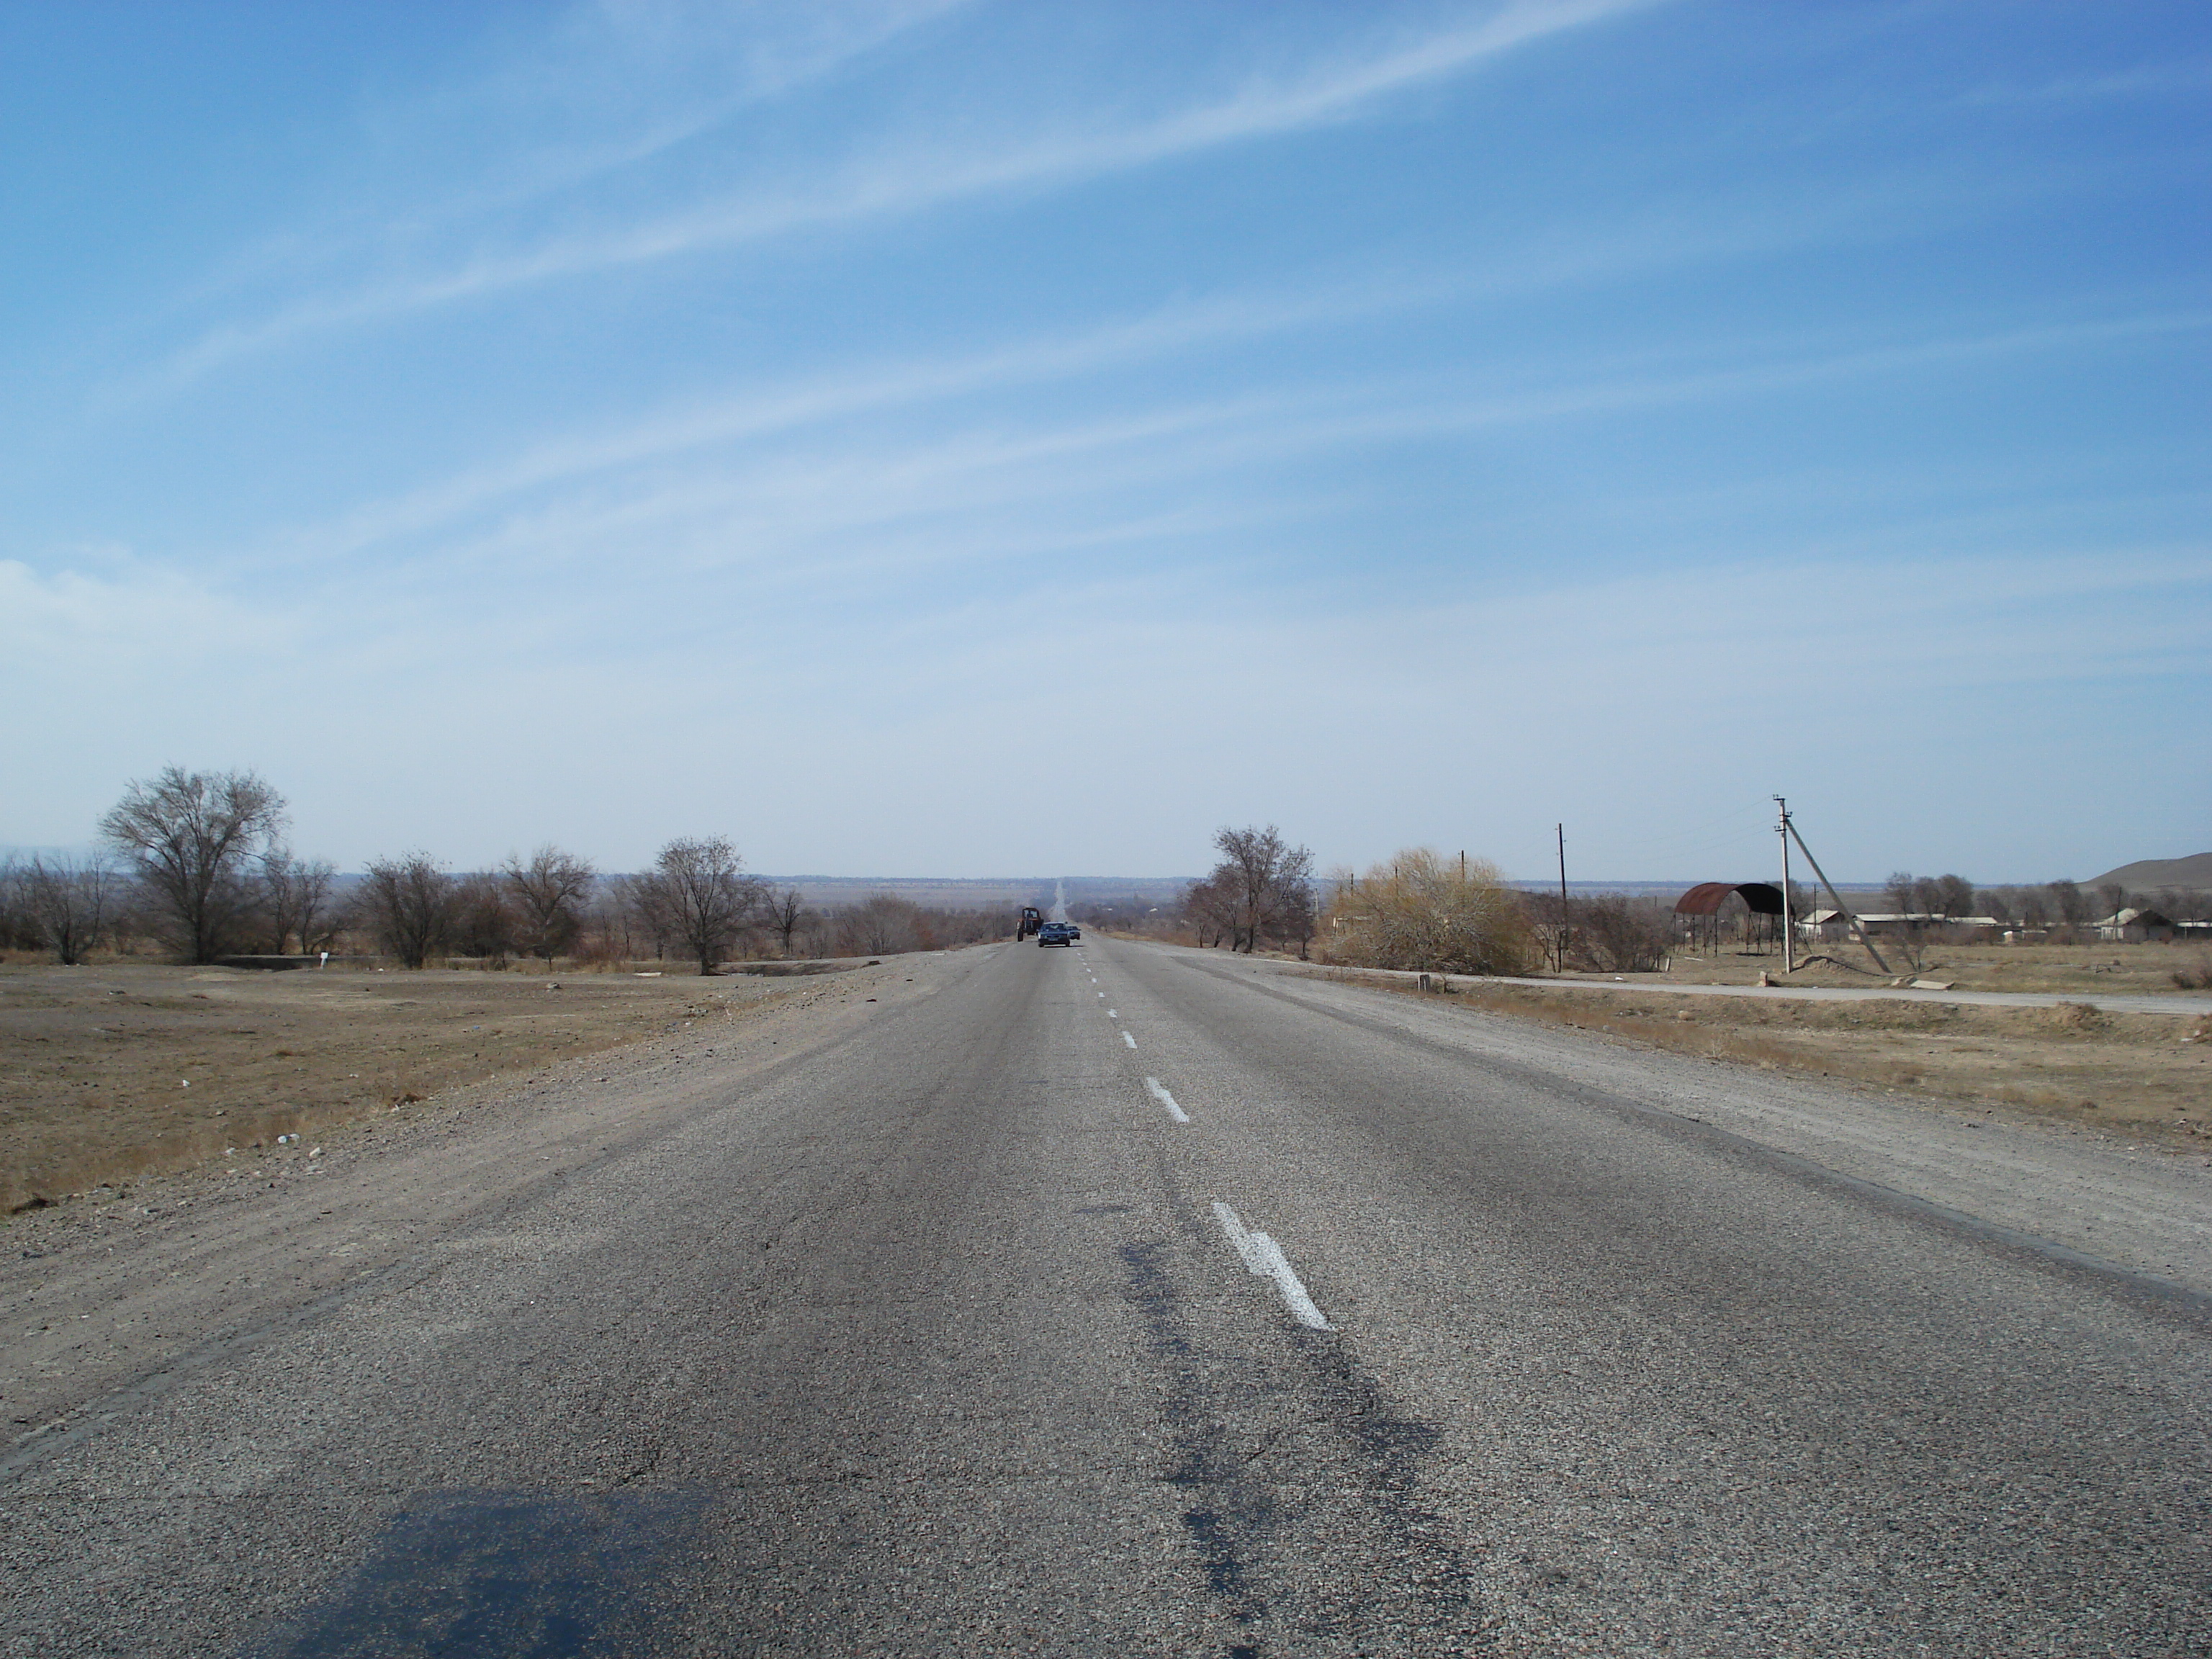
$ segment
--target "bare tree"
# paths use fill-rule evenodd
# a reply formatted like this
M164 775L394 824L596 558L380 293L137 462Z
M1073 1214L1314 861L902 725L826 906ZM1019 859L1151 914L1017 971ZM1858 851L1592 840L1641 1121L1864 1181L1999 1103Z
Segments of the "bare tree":
M134 781L119 803L102 817L100 828L106 842L131 859L174 943L194 963L211 961L230 944L250 914L253 896L244 871L255 853L273 844L285 823L286 804L279 793L252 771L190 775L171 765L151 781Z
M2116 917L2118 912L2127 905L2128 891L2122 884L2107 882L2098 886L2096 892L2103 911L2103 919Z
M1274 933L1304 894L1310 904L1311 856L1309 848L1290 847L1274 825L1263 828L1222 829L1215 836L1215 845L1223 855L1212 877L1235 895L1236 915L1231 945L1248 953L1255 950L1262 934Z
M1934 902L1928 908L1948 920L1975 914L1976 906L1976 889L1971 882L1956 874L1947 874L1935 879L1932 884Z
M1303 862L1296 871L1285 872L1279 884L1280 890L1275 915L1277 934L1286 942L1296 939L1301 960L1309 959L1310 943L1317 930L1319 908L1314 884L1310 877L1310 857L1303 848L1297 849Z
M370 863L357 896L363 918L380 944L410 969L418 969L445 945L456 920L457 897L454 879L428 854L418 851Z
M1672 942L1674 916L1656 902L1617 895L1599 895L1584 899L1577 910L1577 930L1583 951L1596 970L1618 973L1655 971L1662 965Z
M1892 873L1885 885L1884 895L1891 910L1899 915L1909 915L1916 910L1921 882L1909 872L1900 871Z
M44 946L53 951L59 964L77 965L106 937L122 895L123 877L105 856L96 855L83 860L36 856L9 872L21 914Z
M1236 884L1218 869L1203 881L1192 884L1182 898L1183 917L1195 933L1200 947L1218 946L1224 939L1232 937L1239 915L1239 890Z
M807 914L802 896L796 887L787 887L781 892L769 895L766 901L766 927L779 936L782 955L787 958L792 955L793 939Z
M569 949L580 932L583 908L597 876L592 863L549 843L535 849L527 862L512 855L503 867L505 881L517 911L517 936L523 952L548 961Z
M302 954L315 949L319 921L322 923L322 937L332 931L331 890L336 871L326 860L300 861L280 845L266 850L260 860L261 913L269 931L271 954L283 955L294 937Z
M508 956L515 951L519 921L506 884L496 875L483 872L459 878L453 883L453 907L448 937L449 946L460 956L482 959L503 968Z
M635 879L640 908L650 925L665 929L666 937L681 941L704 975L712 974L761 900L762 884L744 873L742 862L729 839L720 837L673 840L662 848L652 869Z
M921 907L893 895L879 893L847 908L840 918L840 933L855 954L883 956L922 947Z
M2070 929L2080 927L2090 919L2091 901L2071 880L2061 880L2049 884L2049 890L2058 909L2062 923Z

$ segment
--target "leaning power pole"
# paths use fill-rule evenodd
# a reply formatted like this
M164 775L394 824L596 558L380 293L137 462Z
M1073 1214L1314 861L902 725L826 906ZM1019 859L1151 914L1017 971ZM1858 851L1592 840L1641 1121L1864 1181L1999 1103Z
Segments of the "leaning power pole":
M1789 836L1796 842L1836 907L1877 965L1885 974L1892 971L1855 915L1826 877L1792 821L1785 816L1784 822Z

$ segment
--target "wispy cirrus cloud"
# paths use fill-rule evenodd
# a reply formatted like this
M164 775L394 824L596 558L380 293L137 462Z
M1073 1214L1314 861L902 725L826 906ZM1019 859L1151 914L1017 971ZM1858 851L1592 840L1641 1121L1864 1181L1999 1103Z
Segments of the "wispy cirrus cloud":
M415 274L305 299L207 331L167 362L157 380L179 385L234 360L337 328L428 311L528 286L930 210L1000 194L1057 187L1182 156L1353 118L1390 95L1458 76L1523 46L1656 3L1657 0L1514 0L1476 21L1332 60L1297 76L1256 79L1168 111L1079 129L1044 125L1029 131L971 133L953 143L907 131L884 136L857 159L811 175L766 181L621 222L482 250ZM712 120L704 116L676 124L665 137L643 136L592 165L611 165L691 135ZM951 125L970 128L967 111Z
M1062 420L1037 410L1011 428L1002 411L953 415L974 394L1046 385L1200 347L1352 321L1450 295L1429 284L1365 284L1306 295L1228 295L1088 331L943 360L870 365L675 410L610 430L569 435L283 538L245 565L338 568L380 548L398 558L544 558L554 550L654 543L676 521L719 525L722 545L755 550L745 562L763 564L835 532L1012 499L1086 498L1103 486L1150 487L1376 445L1768 397L1818 385L1899 376L2204 333L2212 313L2156 313L1900 341L1800 337L1672 348L1662 356L1495 364L1480 375L1279 379L1236 397L1143 398L1114 416ZM937 408L937 433L921 441L848 427L894 411Z
M2212 59L2201 58L2142 64L2102 73L2063 76L2030 84L1993 85L1978 88L1966 94L1960 101L1969 105L1993 105L2081 102L2122 98L2199 93L2212 88Z

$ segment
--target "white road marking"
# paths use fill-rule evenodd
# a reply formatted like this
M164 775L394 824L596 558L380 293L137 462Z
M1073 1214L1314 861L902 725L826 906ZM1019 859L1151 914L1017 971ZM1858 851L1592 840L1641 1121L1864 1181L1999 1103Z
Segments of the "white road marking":
M1310 1328L1324 1331L1332 1328L1310 1297L1278 1244L1266 1233L1247 1231L1230 1206L1216 1200L1212 1206L1226 1236L1253 1275L1273 1279L1293 1316Z
M1114 1018L1118 1019L1118 1011L1109 1008L1109 1018Z
M1097 994L1100 1000L1104 1000L1105 994L1102 989Z
M1137 1046L1133 1036L1125 1030L1121 1034L1126 1043L1133 1050Z
M1145 1080L1148 1090L1164 1107L1172 1118L1179 1123L1188 1123L1192 1121L1174 1099L1169 1091L1154 1078L1148 1076Z

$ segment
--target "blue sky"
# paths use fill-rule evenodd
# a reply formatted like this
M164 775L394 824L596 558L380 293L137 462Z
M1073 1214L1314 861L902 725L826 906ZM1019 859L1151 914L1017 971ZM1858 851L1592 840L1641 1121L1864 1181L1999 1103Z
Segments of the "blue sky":
M2207 546L2212 17L2200 4L1635 3L1327 5L15 5L0 9L0 844L76 843L128 780L164 765L257 768L291 798L297 847L344 865L420 845L465 868L550 838L627 868L672 834L728 832L757 869L848 874L1195 872L1218 823L1274 821L1332 865L1425 842L1541 875L1560 819L1577 877L1749 878L1774 863L1768 796L1784 792L1839 879L1954 869L1983 881L2041 878L2212 848L2212 546Z

